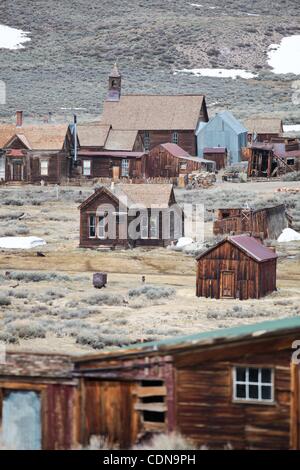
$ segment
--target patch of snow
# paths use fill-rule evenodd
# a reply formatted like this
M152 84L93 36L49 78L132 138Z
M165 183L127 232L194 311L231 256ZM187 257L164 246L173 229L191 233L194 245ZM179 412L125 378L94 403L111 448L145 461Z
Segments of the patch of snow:
M268 64L273 68L273 73L278 74L285 74L292 73L300 76L300 63L299 59L300 53L300 35L294 35L282 39L280 44L273 44L269 46L268 57Z
M177 248L182 248L193 243L193 239L188 237L183 237L179 239L176 245Z
M202 8L204 6L202 4L190 3L190 7L191 6L198 8Z
M0 237L0 248L11 249L29 249L34 248L38 246L46 245L46 241L42 239L37 237L32 236L30 237Z
M295 124L297 125L283 125L283 131L286 132L300 132L300 124Z
M260 15L261 14L250 13L246 13L247 16L254 16L259 17Z
M257 77L257 74L254 74L241 69L214 69L205 68L201 69L189 69L175 70L174 75L181 73L187 73L192 74L198 77L201 76L211 77L224 78L230 78L234 79L239 78L249 79Z
M0 25L0 48L9 49L11 50L24 49L23 43L30 41L31 39L26 36L30 33L24 31L9 27L4 25Z
M300 233L299 233L294 230L290 228L285 228L282 232L280 236L278 237L277 241L281 243L284 242L297 241L299 240L300 242Z

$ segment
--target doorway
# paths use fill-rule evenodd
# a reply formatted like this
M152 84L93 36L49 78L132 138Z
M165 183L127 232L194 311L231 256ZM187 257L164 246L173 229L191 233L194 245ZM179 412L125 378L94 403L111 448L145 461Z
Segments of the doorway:
M235 296L235 273L232 271L223 271L221 272L220 285L220 298L234 298Z
M23 179L23 166L22 162L18 162L13 162L12 165L12 180L15 181L22 181Z

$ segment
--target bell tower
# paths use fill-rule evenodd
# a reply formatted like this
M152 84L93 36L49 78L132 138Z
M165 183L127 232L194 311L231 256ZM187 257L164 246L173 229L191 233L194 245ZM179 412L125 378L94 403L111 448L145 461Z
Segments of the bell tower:
M117 63L115 63L113 68L109 76L109 87L107 96L106 101L119 101L121 94L121 84L122 78L117 66Z

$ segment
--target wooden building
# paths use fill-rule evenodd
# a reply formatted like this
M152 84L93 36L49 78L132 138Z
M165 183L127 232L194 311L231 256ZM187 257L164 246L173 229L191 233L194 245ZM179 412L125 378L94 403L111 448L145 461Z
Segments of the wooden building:
M142 139L145 150L150 150L160 144L169 142L177 144L191 155L197 155L197 148L195 132L200 122L208 122L208 116L205 99L204 95L181 94L183 95L164 95L132 94L126 95L122 93L122 77L115 65L109 79L109 88L107 97L104 103L101 124L110 126L115 130L137 131Z
M105 435L111 444L118 445L122 448L128 448L156 433L177 431L198 446L206 446L210 449L222 449L230 447L234 449L283 450L300 448L299 391L300 365L292 362L293 342L299 339L300 329L300 319L295 317L239 327L205 332L184 337L137 345L117 351L88 356L76 360L74 375L82 380L81 429L82 443L88 443L91 435Z
M176 144L172 143L164 143L155 147L144 157L145 163L145 178L152 178L162 177L169 178L177 178L180 176L187 175L193 172L208 171L215 171L215 163L212 161L197 157L192 157L184 150Z
M56 354L7 353L6 362L0 363L0 417L2 444L5 448L20 449L69 449L88 445L91 436L104 436L111 447L118 446L122 449L127 449L157 433L178 432L198 446L206 446L210 449L231 449L276 450L300 449L300 377L299 354L293 345L300 335L300 317L292 317L226 329L219 329L155 342L139 344L113 351L82 356L60 356Z
M283 124L281 118L270 118L252 117L243 121L248 133L248 143L251 144L257 142L271 142L272 138L276 138L280 137L283 133Z
M223 147L205 147L203 151L203 156L204 158L215 162L216 168L218 171L226 167L227 165L227 161L228 157L227 153L227 149Z
M213 230L214 235L224 235L228 234L235 235L245 233L251 234L251 236L277 240L283 229L287 227L288 223L285 204L281 204L273 207L265 207L260 209L240 208L222 208L217 210L216 220L214 221Z
M79 440L77 419L78 415L78 380L72 377L73 362L71 357L66 355L11 352L7 352L5 360L0 363L0 413L1 443L4 448L22 450L59 450L72 448Z
M72 139L68 124L59 125L50 123L35 125L24 125L18 113L18 125L0 125L0 147L1 151L0 160L0 181L12 183L39 183L43 181L46 183L60 183L64 181L69 177L71 166L71 141Z
M242 300L253 298L260 298L276 290L276 272L277 256L273 250L264 246L261 242L254 238L247 235L237 235L226 238L199 255L197 259L196 292L196 296L201 297L223 299L232 299L236 298Z
M109 247L164 246L168 245L182 236L184 232L182 211L176 203L172 184L120 184L114 186L110 190L104 187L99 188L85 201L80 206L80 247L89 248Z
M298 139L288 139L282 143L273 142L267 143L256 143L252 145L247 149L248 159L248 176L261 178L262 177L268 178L281 176L284 174L295 171L300 171L300 144Z

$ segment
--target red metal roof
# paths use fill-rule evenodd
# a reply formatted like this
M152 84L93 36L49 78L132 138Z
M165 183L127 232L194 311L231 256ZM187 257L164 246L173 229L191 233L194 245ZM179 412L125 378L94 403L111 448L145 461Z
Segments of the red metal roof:
M260 262L278 258L277 257L277 254L269 248L265 246L260 242L256 239L250 236L246 235L235 235L237 236L232 236L227 239L233 243L233 244L245 251L252 257L256 260Z
M79 157L80 156L85 156L98 158L96 157L108 157L135 158L141 158L146 153L142 152L121 151L96 151L82 150L78 152Z
M183 149L178 145L174 143L166 143L160 145L164 148L171 154L175 157L190 157L190 154Z
M211 147L209 148L204 148L203 152L204 154L209 153L207 154L212 153L224 153L226 152L226 148L222 147Z

